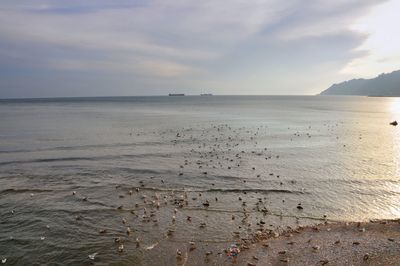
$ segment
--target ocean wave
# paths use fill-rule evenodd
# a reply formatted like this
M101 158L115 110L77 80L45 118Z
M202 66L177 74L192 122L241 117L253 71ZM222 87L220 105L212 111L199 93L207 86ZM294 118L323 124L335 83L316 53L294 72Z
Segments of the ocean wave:
M36 189L22 188L18 189L14 188L9 188L0 191L0 194L8 194L29 193L41 193L48 192L52 192L55 190L45 189Z
M50 151L59 151L84 150L100 148L111 148L126 147L147 146L156 146L168 144L170 143L160 142L139 142L137 143L124 143L102 144L83 145L71 146L61 146L45 148L30 149L26 149L4 150L0 150L0 154L19 153L37 152Z
M71 157L48 158L35 159L31 160L22 160L8 161L0 162L0 166L10 165L15 164L19 164L40 163L63 162L86 161L110 160L116 159L131 158L135 158L158 157L168 157L171 155L167 154L150 153L146 153L144 154L133 154L111 155L103 156Z
M30 160L21 160L0 162L0 166L16 164L20 164L39 163L57 162L66 161L74 161L91 160L95 160L95 158L93 157L64 157L60 158L46 158Z
M205 191L207 192L212 192L231 193L242 193L244 192L249 193L253 192L254 193L279 193L298 194L309 194L308 192L302 191L291 190L281 189L255 189L251 188L239 189L226 189L218 188L215 188L211 189Z
M177 188L171 188L165 187L167 188L151 187L140 187L140 190L156 191L163 192L198 192L209 192L232 193L262 193L266 194L269 193L277 193L300 194L310 194L309 192L303 191L294 190L278 189L270 189L248 188L234 188L230 189L218 188L205 189L193 187Z
M124 167L126 168L118 168L114 169L119 171L118 172L132 173L135 174L149 174L153 175L164 174L172 174L175 172L171 171L160 171L152 169L140 168L128 168Z

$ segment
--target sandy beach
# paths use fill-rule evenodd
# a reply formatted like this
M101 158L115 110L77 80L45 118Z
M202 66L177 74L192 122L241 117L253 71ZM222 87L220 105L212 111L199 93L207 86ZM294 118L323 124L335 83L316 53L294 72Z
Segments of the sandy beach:
M391 221L378 221L366 223L343 223L325 224L317 226L301 228L286 233L276 238L267 238L256 244L252 244L249 252L244 252L238 259L238 265L245 265L249 263L256 265L352 265L399 265L400 261L400 220L393 220Z
M210 255L202 262L195 256L191 256L190 250L181 257L177 256L177 265L246 265L250 266L255 265L399 265L400 261L400 220L386 220L382 221L374 221L362 223L326 223L316 226L302 227L284 232L278 235L273 233L260 232L258 236L251 240L245 240L237 243L241 253L234 257L228 257L226 251L215 252L221 255L221 259L213 260Z

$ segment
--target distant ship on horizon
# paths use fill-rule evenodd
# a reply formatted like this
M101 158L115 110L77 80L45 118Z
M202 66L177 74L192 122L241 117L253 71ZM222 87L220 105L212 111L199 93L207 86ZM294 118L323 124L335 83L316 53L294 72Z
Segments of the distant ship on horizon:
M185 96L185 94L181 93L183 94L178 94L180 93L176 94L171 93L167 96Z
M200 96L213 96L213 94L209 93L203 93L205 94L200 94Z

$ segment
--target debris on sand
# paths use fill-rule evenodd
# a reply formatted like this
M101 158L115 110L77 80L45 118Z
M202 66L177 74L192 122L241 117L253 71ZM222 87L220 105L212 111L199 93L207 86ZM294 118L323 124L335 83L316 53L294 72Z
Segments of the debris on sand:
M240 249L239 248L236 244L232 244L230 248L228 249L227 250L227 256L230 257L235 257L240 253Z
M400 223L400 219L396 220L354 223L337 222L312 226L301 227L294 230L290 228L286 231L282 232L280 237L274 239L272 233L254 238L259 242L252 247L250 251L247 251L238 257L237 265L245 265L249 261L256 262L254 259L255 254L265 265L276 265L278 261L289 259L292 265L329 265L333 263L336 265L359 265L366 263L369 265L397 265L400 257L398 250L397 240L400 234L398 227ZM281 248L288 243L288 238L297 244L290 247L290 251ZM368 235L360 234L359 230L365 228L365 232L371 232ZM267 251L264 246L267 240L269 245ZM377 254L375 250L381 250ZM335 254L341 254L339 258ZM318 231L313 229L318 227ZM299 232L294 234L295 230ZM332 243L327 246L326 243ZM336 238L340 237L340 241Z

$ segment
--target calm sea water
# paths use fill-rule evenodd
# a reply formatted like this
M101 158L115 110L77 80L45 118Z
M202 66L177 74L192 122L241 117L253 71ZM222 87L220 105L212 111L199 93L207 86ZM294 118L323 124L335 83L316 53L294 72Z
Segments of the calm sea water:
M360 221L375 219L400 217L400 128L388 125L392 120L400 119L400 100L396 98L293 96L282 97L260 96L187 96L183 97L150 97L84 98L0 101L0 258L7 258L6 264L68 264L81 265L94 264L174 265L176 249L187 250L189 241L201 243L203 247L187 253L196 258L197 264L219 264L227 261L217 251L240 238L244 238L263 228L279 231L287 227L323 222L324 218L335 221ZM203 257L207 249L214 250L213 256ZM124 252L117 251L123 241ZM96 257L92 260L87 256L95 253ZM122 241L114 243L118 236Z

